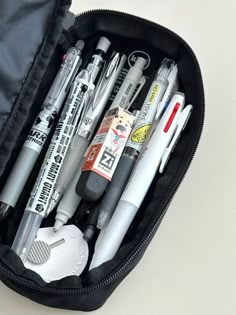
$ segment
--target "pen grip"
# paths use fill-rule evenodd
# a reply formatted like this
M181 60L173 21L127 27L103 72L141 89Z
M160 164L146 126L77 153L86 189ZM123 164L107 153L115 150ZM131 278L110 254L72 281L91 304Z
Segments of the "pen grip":
M110 219L117 205L124 190L133 168L135 163L136 159L126 155L122 155L112 179L107 191L104 196L101 203L99 216L98 221L99 222L98 226L99 228L103 228Z
M73 143L70 147L67 153L63 164L56 184L55 189L59 189L62 192L64 192L66 188L67 188L79 166L85 152L89 144L89 140L81 136L77 136L73 141Z
M66 214L67 218L67 219L71 218L74 214L81 200L81 197L76 193L75 188L81 174L81 169L80 171L81 165L80 163L80 165L76 171L72 180L65 191L65 192L58 206L57 211L57 216L58 214L59 213Z

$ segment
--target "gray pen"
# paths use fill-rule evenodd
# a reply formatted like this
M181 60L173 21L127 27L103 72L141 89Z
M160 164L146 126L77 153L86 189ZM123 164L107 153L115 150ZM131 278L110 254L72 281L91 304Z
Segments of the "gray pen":
M81 53L84 47L84 42L79 40L74 47L69 48L59 71L51 87L43 104L42 108L33 125L18 157L8 178L6 183L1 192L0 197L1 204L0 209L0 219L3 219L7 214L10 208L15 206L20 195L39 155L53 124L55 118L60 110L62 105L69 90L71 84L82 62L81 57Z
M78 127L75 135L72 140L70 148L67 155L55 187L54 193L51 200L50 207L55 207L58 202L68 186L74 175L78 171L78 167L86 149L94 132L98 122L104 110L111 93L114 87L116 81L120 72L123 67L126 60L126 56L119 53L115 53L115 54L111 59L106 68L96 89L94 96L91 101L86 112L84 112L84 115Z

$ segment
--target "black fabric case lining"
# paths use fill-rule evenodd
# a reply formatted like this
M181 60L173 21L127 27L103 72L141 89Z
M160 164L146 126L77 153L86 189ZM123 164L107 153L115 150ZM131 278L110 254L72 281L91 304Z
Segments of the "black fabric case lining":
M19 94L22 84L25 80L34 60L38 50L41 45L45 33L48 26L49 18L52 16L49 14L55 10L56 1L34 0L36 1L20 1L14 2L6 0L1 0L0 21L1 38L0 45L1 56L0 63L0 80L1 84L0 93L0 132L5 125L15 103L16 99ZM37 16L35 16L35 12L37 12Z

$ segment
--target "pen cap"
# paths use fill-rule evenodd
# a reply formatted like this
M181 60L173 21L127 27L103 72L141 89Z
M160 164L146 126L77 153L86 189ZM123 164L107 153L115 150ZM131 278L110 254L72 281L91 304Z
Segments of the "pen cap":
M125 80L129 80L134 81L136 82L140 80L141 76L142 76L143 70L146 64L146 60L144 58L140 57L138 57L136 62L135 63L130 69L127 74Z
M107 52L111 44L111 42L105 37L100 37L99 41L97 45L96 50L100 50L104 52L105 53Z

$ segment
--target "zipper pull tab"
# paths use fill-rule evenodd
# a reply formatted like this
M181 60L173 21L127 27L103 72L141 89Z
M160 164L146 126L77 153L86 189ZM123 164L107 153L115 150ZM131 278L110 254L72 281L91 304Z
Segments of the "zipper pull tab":
M181 134L185 127L190 117L193 107L192 105L189 105L185 107L179 117L177 127L173 137L169 145L165 150L162 156L161 162L159 170L159 173L163 173L166 165L169 160L170 156L176 145L181 135Z

